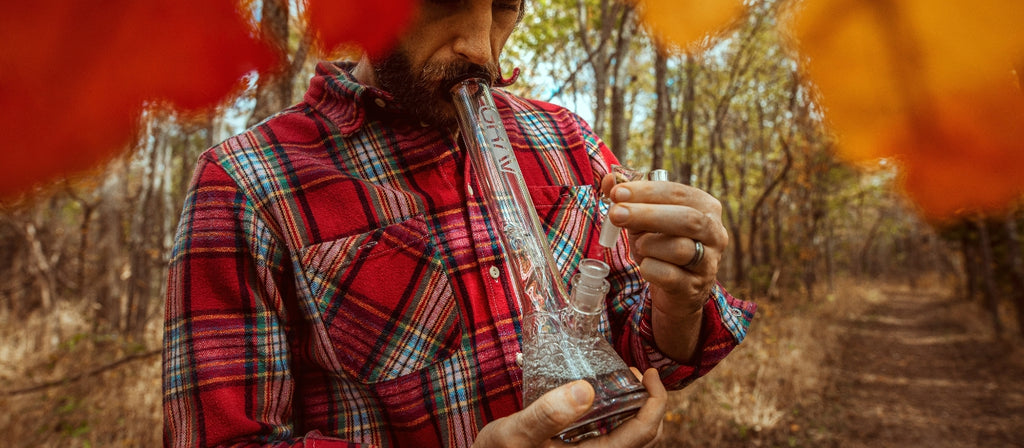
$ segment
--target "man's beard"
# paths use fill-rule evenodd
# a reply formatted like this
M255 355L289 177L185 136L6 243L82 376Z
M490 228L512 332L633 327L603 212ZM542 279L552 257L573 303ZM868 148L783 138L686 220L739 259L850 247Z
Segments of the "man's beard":
M403 51L397 50L384 57L372 61L378 85L393 96L402 109L422 122L439 126L451 128L455 127L457 118L449 89L458 79L472 73L479 73L492 83L499 77L500 70L495 63L482 66L462 61L439 64L426 63L418 73L414 73L410 60Z

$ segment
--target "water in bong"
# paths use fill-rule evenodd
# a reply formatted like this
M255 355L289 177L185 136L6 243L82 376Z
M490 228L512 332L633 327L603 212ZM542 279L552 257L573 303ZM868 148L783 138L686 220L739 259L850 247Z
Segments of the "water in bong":
M538 334L532 338L523 338L524 405L528 405L553 388L582 378L592 385L595 391L594 404L589 412L561 434L562 439L570 442L605 433L632 416L648 397L644 388L606 340L597 335L577 337L562 331Z

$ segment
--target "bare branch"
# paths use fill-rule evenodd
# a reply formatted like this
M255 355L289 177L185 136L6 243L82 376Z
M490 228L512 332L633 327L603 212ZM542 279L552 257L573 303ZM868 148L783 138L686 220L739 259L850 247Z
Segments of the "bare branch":
M40 391L51 388L76 382L89 377L97 375L106 371L111 370L133 361L149 358L161 354L161 348L130 355L106 365L98 367L89 371L61 379L47 382L24 388L0 392L0 396L10 396L21 395Z

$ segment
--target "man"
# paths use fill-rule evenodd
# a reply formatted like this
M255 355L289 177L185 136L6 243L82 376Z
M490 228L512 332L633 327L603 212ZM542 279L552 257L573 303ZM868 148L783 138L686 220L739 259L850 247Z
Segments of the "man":
M498 80L498 56L524 10L520 0L426 0L415 23L389 55L340 64L322 63L301 103L202 154L179 226L169 277L164 360L165 445L200 446L243 444L329 446L559 446L551 438L588 410L594 390L582 380L556 388L528 407L522 408L519 327L522 317L510 289L504 260L479 195L479 184L456 130L454 109L447 90L450 81L471 70L485 70ZM699 190L670 182L634 182L613 187L607 174L614 157L580 118L562 108L501 93L495 97L533 199L554 247L556 262L568 278L582 258L604 259L612 266L605 330L627 363L648 371L642 379L652 397L635 417L607 435L585 441L579 446L644 446L657 436L665 409L666 387L679 388L706 372L742 340L754 306L732 298L715 284L718 262L728 240L717 200ZM610 220L628 230L629 240L608 251L598 245L598 191L611 196Z

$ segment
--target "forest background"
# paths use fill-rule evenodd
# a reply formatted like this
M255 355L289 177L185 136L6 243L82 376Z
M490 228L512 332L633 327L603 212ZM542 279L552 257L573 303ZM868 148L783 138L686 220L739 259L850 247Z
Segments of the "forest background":
M756 301L762 309L746 344L706 379L686 391L675 393L666 419L665 446L789 444L814 446L841 443L843 431L827 404L830 351L836 348L821 321L861 311L864 300L889 291L932 291L953 301L1007 357L1019 352L1024 310L1024 265L1018 233L1022 217L1014 207L990 214L973 213L938 223L929 222L900 191L900 160L883 158L855 165L840 160L817 89L801 68L805 62L782 27L793 6L785 0L752 1L732 28L686 48L660 49L630 4L603 0L531 0L527 15L506 49L504 67L522 67L523 75L509 91L563 105L582 114L622 161L635 168L668 170L673 180L697 186L721 199L731 242L719 277L735 295ZM132 147L94 172L41 187L22 199L4 204L0 214L0 321L0 438L16 446L156 446L161 438L160 352L167 259L185 194L198 153L300 99L316 62L302 13L302 3L294 0L249 0L253 23L284 50L289 59L277 76L250 77L248 89L213 112L188 118L158 107L145 109Z

